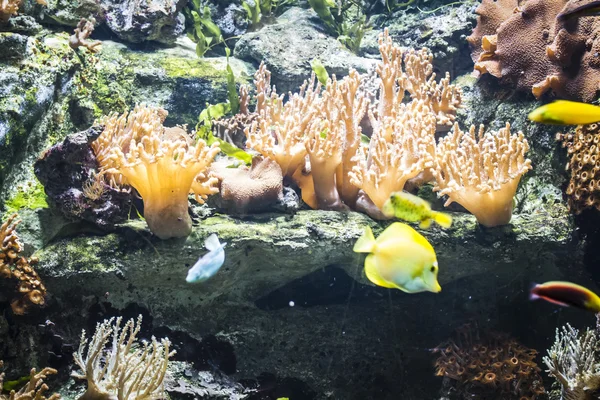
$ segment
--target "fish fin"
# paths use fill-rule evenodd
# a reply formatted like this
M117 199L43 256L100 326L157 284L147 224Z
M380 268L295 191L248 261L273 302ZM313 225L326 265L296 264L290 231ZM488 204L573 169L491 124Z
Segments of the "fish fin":
M434 221L442 227L445 228L450 228L452 223L452 218L450 214L442 212L435 212L434 211L433 216Z
M205 246L207 250L212 251L217 249L222 246L221 245L216 234L212 233L205 241Z
M363 235L358 239L353 248L353 251L359 253L370 253L374 250L375 244L375 239L372 231L370 227L366 225Z
M390 241L397 242L401 238L408 241L412 242L419 246L423 247L429 251L434 252L434 249L424 236L423 236L410 226L406 224L398 222L392 224L378 237L377 241L382 244L385 242Z
M368 279L375 285L387 288L396 288L396 286L383 279L380 275L374 261L374 255L368 255L365 261L365 268L364 266L365 273Z
M427 229L431 226L432 222L432 220L431 218L427 218L427 219L422 220L419 226L422 229Z

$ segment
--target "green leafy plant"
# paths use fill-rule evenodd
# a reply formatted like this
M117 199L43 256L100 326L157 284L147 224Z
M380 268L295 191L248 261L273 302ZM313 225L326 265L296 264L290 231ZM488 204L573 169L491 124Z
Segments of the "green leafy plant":
M242 1L242 6L246 12L246 19L248 22L251 29L255 29L260 23L265 16L278 15L286 8L296 4L298 0L253 0L249 2L245 0Z
M229 156L244 162L247 166L252 163L252 156L248 153L239 148L234 145L214 136L212 132L213 121L224 117L227 115L234 115L238 113L240 105L239 99L235 82L235 76L229 62L230 49L226 48L227 60L227 79L228 101L223 103L218 103L213 105L207 104L206 108L200 113L196 127L197 137L206 141L208 145L218 142L222 152Z
M188 32L188 37L196 43L196 53L199 57L203 57L206 52L215 46L221 44L225 44L220 28L216 25L212 19L209 6L201 6L201 0L190 0L188 4L184 9L184 13L186 20L186 24Z
M40 182L36 180L35 183L32 183L18 187L17 194L5 202L5 206L8 214L15 213L24 208L33 210L41 208L48 208L48 204L46 200L46 195L43 187Z
M320 83L325 86L326 85L329 78L329 76L326 69L319 59L314 58L311 63L311 67L314 73Z
M345 0L347 1L340 0L336 1L332 0L308 0L309 5L317 14L332 33L336 34L338 40L354 53L358 53L363 38L366 31L370 29L367 19L363 4L359 1Z

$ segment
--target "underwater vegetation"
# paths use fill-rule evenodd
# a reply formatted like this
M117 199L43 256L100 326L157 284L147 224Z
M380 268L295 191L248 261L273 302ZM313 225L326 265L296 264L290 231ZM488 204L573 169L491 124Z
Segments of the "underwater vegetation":
M600 44L596 32L600 23L598 19L593 17L569 18L559 18L559 13L567 14L582 4L576 0L503 0L499 1L483 0L476 11L478 15L476 27L467 39L472 49L472 57L475 64L473 73L477 76L488 74L500 79L502 83L522 91L531 92L537 99L549 91L562 98L577 99L588 102L594 99L599 88L600 66L597 60Z
M45 302L46 289L39 276L33 267L39 260L35 257L27 258L19 255L23 250L23 246L16 232L16 229L20 222L15 214L7 219L0 227L0 277L7 279L15 279L18 283L16 289L15 297L11 302L11 307L13 312L18 315L23 314L33 305L42 306Z
M505 334L490 332L481 333L477 328L467 325L457 330L455 337L437 346L434 351L439 355L434 364L436 368L436 375L444 378L448 383L446 392L457 394L459 399L476 398L480 399L495 398L522 400L527 399L537 399L541 395L545 394L542 378L539 373L541 370L535 362L538 351L527 348Z

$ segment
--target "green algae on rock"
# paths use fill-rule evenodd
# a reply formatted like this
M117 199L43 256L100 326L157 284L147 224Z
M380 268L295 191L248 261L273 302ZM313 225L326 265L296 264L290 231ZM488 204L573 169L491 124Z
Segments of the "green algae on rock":
M241 370L245 376L255 376L267 370L300 379L320 393L334 389L318 354L324 347L343 354L345 346L363 346L370 362L389 363L380 359L378 343L363 343L369 324L377 324L379 330L390 328L384 320L389 306L385 289L371 286L362 273L363 258L351 250L366 224L372 226L377 234L385 227L362 214L324 211L301 211L295 214L262 214L241 219L217 214L202 220L187 239L161 241L151 236L142 221L131 221L119 227L115 233L99 236L89 234L57 240L35 254L40 258L38 269L55 301L62 303L91 298L120 310L140 304L152 310L153 324L188 333L197 339L218 333L234 346ZM489 229L480 227L471 215L453 213L454 223L450 230L431 229L423 232L436 250L440 267L439 279L443 289L439 295L423 296L391 292L395 303L402 304L403 334L394 338L393 347L400 351L407 346L431 346L442 340L471 313L498 313L496 303L471 303L466 296L480 298L491 292L496 296L506 296L505 302L522 304L522 299L515 287L528 286L530 281L573 275L573 265L581 262L581 253L571 234L573 226L564 208L551 218L545 213L515 215L510 225ZM206 284L191 285L184 282L187 270L203 252L203 241L212 232L228 243L224 267ZM339 342L337 333L348 296L358 296L353 303L352 314L346 317L344 342ZM352 368L347 373L358 381L344 389L336 386L337 399L347 397L360 383L359 375L365 370ZM280 341L303 344L294 349L275 345L268 356L262 352ZM536 322L540 330L556 321L550 319ZM422 338L419 334L424 328L433 333L434 338ZM306 338L320 337L318 345L308 346ZM523 307L525 316L535 312L535 308ZM466 303L455 309L456 301ZM336 359L334 368L341 368Z

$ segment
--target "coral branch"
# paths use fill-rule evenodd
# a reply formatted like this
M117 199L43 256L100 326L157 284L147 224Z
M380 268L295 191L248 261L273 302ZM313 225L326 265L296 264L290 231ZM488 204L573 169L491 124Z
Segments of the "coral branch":
M203 203L207 196L218 192L218 180L209 174L208 168L219 151L218 143L208 146L202 139L192 146L187 139L170 140L167 129L161 125L166 116L166 110L137 106L131 114L115 115L106 118L101 122L105 127L104 131L92 145L103 173L107 176L113 186L131 185L137 190L144 202L144 215L150 229L160 238L180 237L189 235L191 231L191 220L188 213L188 194L193 192L198 202Z
M94 29L95 20L89 20L82 18L79 22L74 32L69 39L69 45L72 49L76 49L80 47L84 47L88 49L91 53L95 53L99 51L98 47L102 44L100 41L93 42L88 40L89 36L90 36Z
M142 319L141 314L135 323L133 319L126 322L121 330L122 317L112 318L98 324L92 339L88 341L83 330L79 350L73 354L76 363L83 372L71 374L74 378L87 380L87 390L79 400L90 400L113 399L122 400L155 399L164 397L163 381L167 370L169 359L176 351L169 351L171 342L167 339L162 339L159 343L153 336L151 343L146 342L138 343L136 336L140 332ZM110 341L110 346L106 348Z
M437 150L436 165L434 171L436 182L434 190L439 191L440 196L447 195L446 207L455 201L475 215L479 223L486 226L495 226L509 223L512 215L513 201L521 176L531 169L531 161L524 157L529 148L527 141L521 131L516 135L510 135L510 126L507 122L506 127L495 133L485 133L482 125L476 137L474 125L467 134L463 133L455 123L452 134L440 140Z

